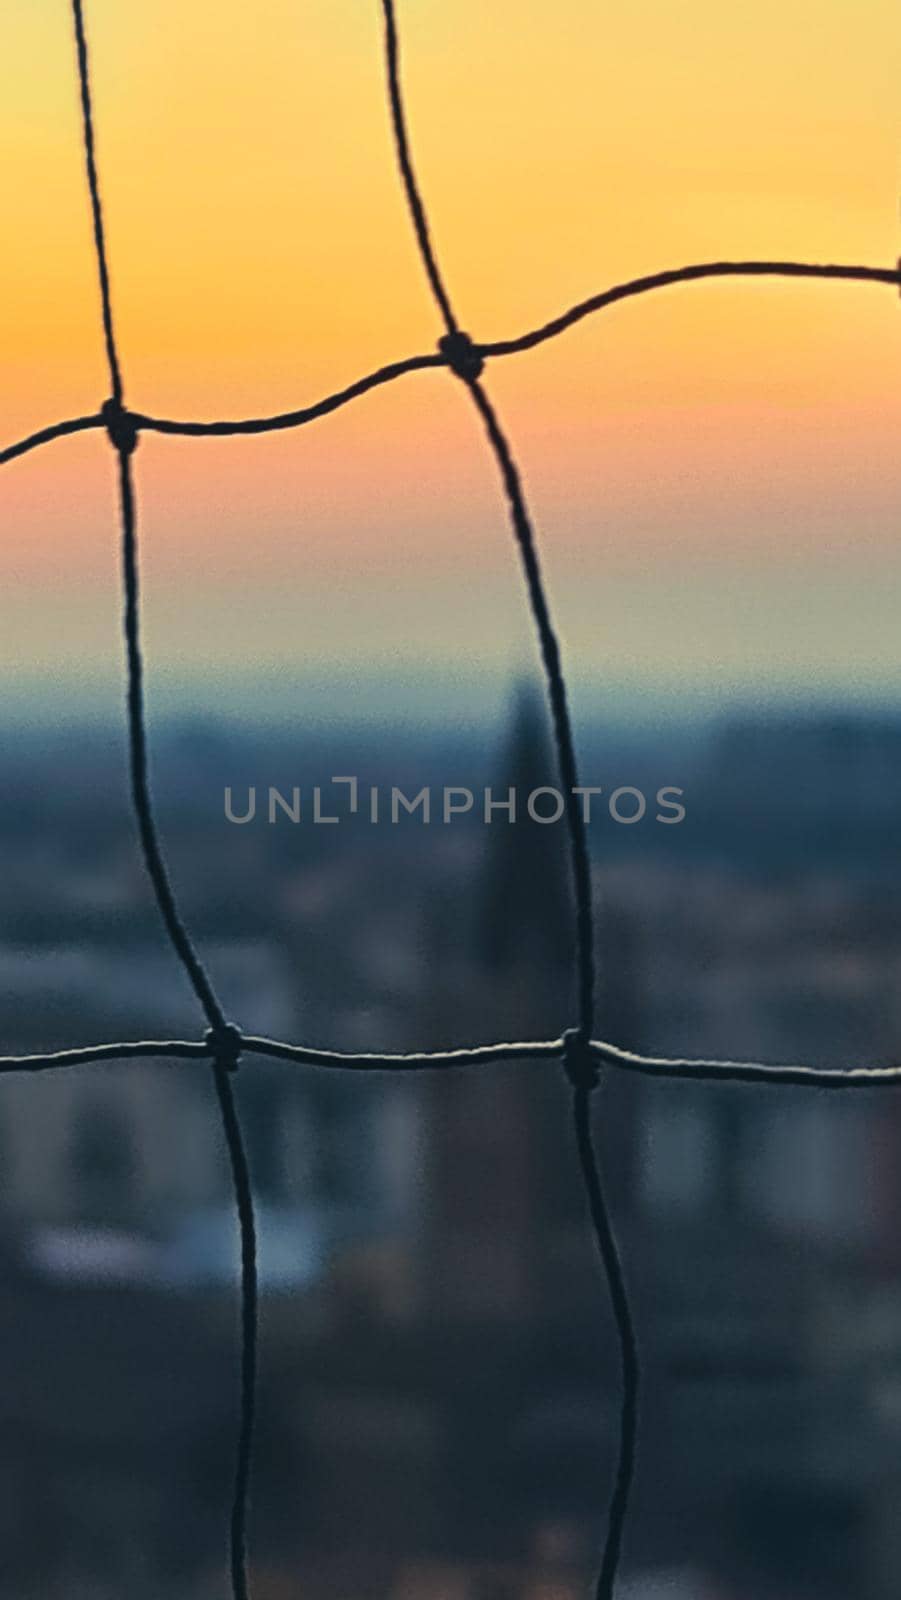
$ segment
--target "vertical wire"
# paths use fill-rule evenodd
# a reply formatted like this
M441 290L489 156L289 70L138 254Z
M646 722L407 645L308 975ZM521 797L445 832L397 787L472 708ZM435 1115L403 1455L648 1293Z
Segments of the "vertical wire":
M619 1336L623 1377L619 1425L619 1448L613 1486L608 1507L608 1528L595 1590L596 1600L613 1600L636 1463L640 1374L637 1340L615 1232L611 1223L592 1135L590 1108L591 1087L585 1083L576 1083L573 1089L572 1112L580 1167L599 1252L605 1271Z
M105 342L113 393L101 411L118 458L122 533L123 575L125 608L124 623L127 659L127 712L132 802L144 861L168 937L185 970L212 1029L217 1033L224 1029L227 1021L179 912L167 870L153 812L149 780L142 661L139 636L139 594L135 526L135 499L130 459L137 442L137 429L123 408L123 384L113 319L111 289L96 157L89 59L82 0L72 0L81 105L86 177L89 190Z
M401 169L404 187L423 263L434 295L449 333L456 334L459 329L443 279L432 243L428 221L418 188L408 140L400 76L400 49L393 4L386 0L384 12L388 88L399 164Z
M229 1560L233 1600L249 1600L247 1569L247 1518L254 1429L258 1326L257 1241L253 1199L248 1163L228 1070L236 1064L241 1038L228 1022L178 912L159 842L153 813L147 773L147 744L143 697L143 666L140 642L140 594L136 531L136 509L128 441L115 445L119 464L124 603L124 626L128 674L127 707L133 804L144 858L170 940L186 970L210 1024L208 1039L213 1054L212 1073L229 1159L241 1248L240 1301L241 1344L240 1355L240 1411L230 1521Z
M596 1590L597 1600L611 1600L615 1586L635 1464L640 1370L636 1337L620 1256L601 1181L590 1120L590 1093L597 1079L589 1048L594 1018L595 984L594 935L590 865L585 824L577 795L578 771L561 656L544 586L532 522L512 449L480 378L483 364L469 337L460 331L437 261L411 155L400 73L400 54L394 0L381 0L384 18L388 91L398 165L423 264L448 334L442 343L453 369L467 385L483 423L502 478L522 562L531 611L538 635L551 710L559 773L564 791L576 912L579 1023L574 1042L580 1048L567 1051L567 1068L573 1084L573 1114L579 1163L602 1267L606 1278L619 1342L622 1388L618 1457L608 1515L607 1533Z
M592 1036L595 1004L594 926L590 861L584 820L576 791L579 782L569 706L559 644L548 603L535 536L522 485L521 476L510 445L483 384L476 377L468 385L497 462L507 496L511 522L521 557L531 611L539 640L551 711L558 769L563 790L576 908L579 1032L586 1041Z
M577 765L559 645L552 623L533 530L513 453L484 387L478 381L482 363L476 357L468 364L465 357L459 368L483 422L505 486L514 532L521 554L531 609L539 638L550 703L559 771L564 791L573 880L577 909L577 944L579 971L579 1032L586 1042L590 1039L594 1015L594 948L590 868L585 826L577 796L571 791L578 786ZM393 0L382 0L385 28L388 87L397 160L423 264L450 338L470 342L461 332L438 264L412 160L400 74L400 48Z
M250 1600L247 1571L247 1521L255 1420L258 1328L258 1287L256 1230L250 1173L228 1068L220 1061L214 1061L213 1076L229 1158L240 1232L242 1293L241 1300L240 1413L230 1525L230 1571L233 1600Z
M80 95L85 166L91 208L95 252L101 299L103 328L113 397L101 411L118 457L125 601L124 627L127 651L129 756L132 798L144 861L169 938L184 967L212 1028L222 1028L226 1021L180 916L163 858L150 798L143 692L143 673L139 637L138 581L135 530L135 501L130 459L138 438L123 408L123 384L114 327L110 279L96 156L89 59L82 0L72 0Z
M123 386L114 329L103 214L96 163L94 128L87 41L84 23L82 0L72 0L73 17L78 63L78 73L82 115L82 129L87 181L89 189L95 249L98 271L104 336L111 381L111 390L114 400L121 404L123 396Z
M164 859L154 815L149 780L140 629L139 578L136 533L136 509L131 461L138 437L136 425L123 406L124 392L113 321L110 279L96 159L88 48L81 0L72 0L82 117L83 141L102 309L103 328L112 392L101 411L118 460L122 537L123 617L127 667L127 715L131 795L143 858L169 940L188 977L208 1022L214 1084L228 1153L241 1246L240 1303L241 1337L240 1372L240 1413L229 1540L230 1571L233 1600L248 1600L246 1531L255 1410L257 1332L258 1328L257 1242L253 1200L248 1164L229 1074L237 1062L241 1036L229 1026L209 978L180 915Z
M130 454L117 446L122 524L122 567L124 598L124 629L127 663L127 712L132 800L144 860L168 937L187 974L212 1030L223 1030L227 1025L224 1013L180 915L160 845L149 785L146 725L143 689L143 664L140 637L140 598L136 535L136 511Z
M561 778L566 790L567 813L576 891L580 998L580 1027L569 1041L566 1063L573 1089L572 1107L579 1164L600 1260L607 1282L619 1345L622 1385L618 1451L613 1487L608 1509L608 1527L596 1589L596 1600L612 1600L634 1473L637 1439L640 1366L636 1335L618 1245L601 1181L590 1116L590 1095L597 1082L597 1069L587 1049L593 1021L594 960L590 867L583 819L574 790L578 780L562 667L542 581L530 519L515 461L496 415L477 378L469 384L501 468L526 574L532 611L538 628L551 701Z

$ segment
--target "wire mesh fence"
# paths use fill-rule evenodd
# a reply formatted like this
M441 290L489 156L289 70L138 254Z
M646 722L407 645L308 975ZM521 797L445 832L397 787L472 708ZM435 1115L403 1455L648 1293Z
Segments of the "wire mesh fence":
M604 1069L698 1081L841 1089L901 1085L901 1066L829 1069L728 1060L698 1060L640 1055L595 1037L594 917L587 830L578 794L579 772L561 653L539 559L533 520L514 450L483 379L490 361L533 349L592 315L630 297L710 278L763 277L834 280L901 287L901 268L770 260L714 261L661 271L608 288L515 339L477 341L461 328L439 261L414 167L402 86L399 38L394 0L381 0L384 26L386 89L398 169L421 261L443 326L436 351L392 362L306 407L272 416L189 422L145 414L126 404L122 362L117 341L96 149L90 68L83 0L71 0L84 150L110 393L96 413L52 424L0 450L0 465L63 436L104 428L115 455L119 495L128 749L132 804L141 853L168 940L193 989L207 1027L202 1039L122 1041L31 1056L0 1056L0 1073L40 1072L100 1061L172 1057L210 1067L231 1167L241 1255L240 1413L229 1538L232 1600L249 1600L247 1518L256 1395L258 1297L254 1206L244 1141L233 1090L233 1075L245 1057L258 1056L307 1067L362 1072L413 1072L542 1060L561 1064L570 1086L577 1161L618 1336L621 1367L619 1442L596 1589L597 1600L613 1600L635 1467L638 1431L639 1357L631 1306L593 1139L590 1097ZM153 809L144 703L140 615L140 573L134 453L144 431L200 437L254 434L300 427L415 371L445 367L467 389L497 469L522 569L546 683L569 846L578 1004L576 1021L556 1039L497 1043L406 1054L336 1052L255 1036L229 1021L184 920L168 872Z

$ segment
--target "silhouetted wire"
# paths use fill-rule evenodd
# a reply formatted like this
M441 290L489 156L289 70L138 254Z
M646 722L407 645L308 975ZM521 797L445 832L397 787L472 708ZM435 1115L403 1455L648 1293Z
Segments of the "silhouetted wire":
M889 1088L901 1085L901 1065L843 1068L819 1068L798 1064L769 1064L748 1061L644 1056L603 1040L592 1040L588 1050L598 1064L615 1070L675 1080L722 1083L733 1082L758 1086L845 1089ZM243 1057L256 1055L317 1069L365 1072L398 1072L452 1069L541 1060L561 1060L572 1041L572 1035L550 1040L511 1041L417 1052L345 1052L323 1049L236 1032L235 1050ZM215 1045L209 1041L142 1040L104 1043L32 1055L0 1057L0 1074L38 1072L79 1066L95 1062L149 1058L196 1061L207 1065L216 1055Z
M842 1068L820 1068L799 1064L771 1064L727 1059L654 1057L639 1054L602 1041L592 1043L592 1054L605 1065L649 1076L704 1082L731 1082L761 1085L831 1089L892 1087L901 1083L901 1065Z
M560 651L545 591L534 534L520 476L508 440L483 385L476 378L468 385L500 470L508 501L511 521L520 552L532 614L536 626L548 690L560 778L564 794L576 905L579 1018L582 1037L589 1039L594 1015L594 939L591 873L585 826L578 794L579 779Z
M256 1230L250 1174L228 1067L220 1057L213 1064L214 1080L229 1157L238 1217L241 1255L241 1318L239 1430L230 1526L230 1573L234 1600L249 1600L247 1569L247 1517L256 1405L256 1380L258 1325L258 1292Z
M718 277L761 277L812 278L879 283L901 287L901 266L888 269L857 265L804 263L780 261L750 260L703 263L666 270L627 281L596 294L528 333L506 340L491 342L478 347L486 356L502 356L526 351L563 332L588 316L617 302L673 285Z
M817 1068L805 1065L694 1058L672 1058L645 1056L598 1039L588 1049L599 1065L639 1075L703 1082L733 1082L776 1087L787 1086L832 1089L893 1087L901 1084L901 1065L843 1068ZM245 1034L242 1038L242 1051L318 1068L371 1071L409 1071L483 1066L497 1063L557 1059L564 1057L572 1036L543 1041L505 1042L420 1052L394 1053L352 1053L317 1049Z
M823 265L774 261L702 263L674 269L621 283L593 296L530 332L505 340L470 344L474 356L489 360L525 352L563 332L594 313L623 300L662 288L711 277L766 276L870 282L901 288L901 270L842 264ZM405 358L386 365L318 401L292 411L245 419L179 420L132 411L128 413L139 432L146 431L189 437L252 435L297 428L333 412L366 393L409 373L453 365L451 356L442 351ZM69 420L43 429L0 450L0 465L64 435L103 426L103 417L96 415Z
M0 1074L42 1072L100 1062L150 1058L197 1060L207 1064L210 1052L203 1043L186 1041L145 1041L141 1040L105 1043L24 1056L0 1056Z
M431 1051L397 1053L385 1052L352 1053L318 1049L247 1035L243 1039L244 1051L313 1067L345 1069L360 1071L392 1071L396 1072L474 1067L508 1062L560 1059L564 1048L564 1039L546 1041L504 1042Z
M5 464L44 444L59 438L86 430L103 427L103 420L99 413L95 415L71 419L43 428L0 451L0 465Z
M249 1600L246 1566L246 1523L254 1425L257 1328L256 1226L246 1155L228 1072L236 1066L240 1050L240 1033L229 1024L178 909L160 845L149 785L146 728L143 694L143 666L140 639L140 597L136 534L136 516L131 459L136 439L128 414L117 408L109 425L119 464L125 637L127 661L127 702L132 800L145 864L169 939L190 981L210 1025L206 1040L213 1058L213 1076L229 1157L241 1241L241 1296L240 1415L230 1527L229 1555L233 1600Z
M382 0L390 109L399 168L422 260L447 331L440 344L457 376L466 384L480 417L501 476L522 561L531 611L538 635L549 698L560 780L564 792L576 913L576 953L579 1012L575 1046L568 1051L568 1069L573 1089L579 1157L601 1261L607 1280L619 1340L623 1390L619 1451L597 1594L598 1600L609 1600L615 1582L633 1472L636 1440L639 1373L638 1353L623 1272L599 1178L587 1105L598 1075L588 1052L594 1017L595 964L591 874L585 824L578 794L578 771L560 651L543 582L532 523L512 449L480 378L484 361L458 324L438 265L411 157L400 74L400 51L393 0Z
M240 1033L228 1023L178 909L166 867L155 821L149 783L140 634L139 580L132 459L139 433L123 402L123 385L114 329L109 272L96 161L88 51L81 0L72 0L82 112L86 172L91 204L104 333L112 391L100 412L118 459L121 520L130 776L133 807L144 861L169 939L192 985L210 1026L205 1040L213 1057L213 1077L228 1152L241 1242L240 1304L241 1308L240 1415L230 1530L230 1566L233 1600L249 1600L246 1567L246 1520L254 1425L257 1328L256 1232L252 1194L241 1130L228 1073L236 1068L240 1051Z
M608 1531L596 1586L597 1600L611 1600L614 1592L635 1466L638 1424L638 1402L640 1378L636 1335L617 1242L604 1192L591 1129L591 1083L584 1079L574 1084L572 1104L574 1128L581 1173L600 1254L605 1270L620 1338L623 1382L621 1394L619 1438L620 1444L613 1487L608 1510Z
M90 198L94 240L101 297L103 330L111 381L111 396L121 405L123 397L123 387L113 322L110 284L102 207L96 161L94 130L88 51L83 15L82 0L72 0L72 6L78 64L78 74L82 114L82 125L86 172Z
M469 336L461 331L439 268L412 162L400 76L400 51L393 0L382 0L385 29L387 74L392 125L402 181L423 263L447 331L439 346L448 357L448 364L465 382L483 422L506 491L515 536L521 553L529 600L538 635L547 682L560 776L568 801L566 810L577 911L580 1031L585 1039L590 1038L594 1006L594 969L590 871L584 825L578 797L568 792L578 785L577 765L558 642L553 628L532 527L518 470L495 410L479 380L482 362Z
M423 264L434 296L449 334L459 333L459 328L432 244L430 230L424 206L420 195L410 152L400 75L399 45L393 0L383 0L388 90L397 156L405 192Z
M449 364L444 356L437 352L415 356L388 364L316 402L296 410L267 417L216 421L180 421L135 413L135 421L139 428L166 434L194 436L215 436L250 435L295 428L325 416L366 393L411 372L441 368Z
M127 658L127 702L132 800L145 864L169 939L186 972L212 1029L218 1030L226 1027L226 1018L179 912L160 846L149 786L146 730L143 697L143 668L139 628L139 579L135 532L135 510L130 455L118 449L122 527L122 570L125 601L124 628Z

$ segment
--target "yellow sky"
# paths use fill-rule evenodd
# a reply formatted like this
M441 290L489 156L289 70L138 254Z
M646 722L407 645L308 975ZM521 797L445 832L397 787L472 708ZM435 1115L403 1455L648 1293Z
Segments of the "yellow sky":
M753 5L657 0L622 8L582 0L398 0L416 165L461 321L478 338L513 334L616 279L693 260L748 255L892 264L898 252L897 114L901 21L895 0L763 0ZM736 282L681 288L613 310L539 351L498 364L490 375L532 487L563 622L587 670L598 619L606 618L614 667L745 670L798 656L764 582L805 595L815 637L799 668L824 671L851 570L863 613L872 568L874 612L843 645L871 659L873 681L892 673L894 641L872 621L897 583L900 306L890 288ZM301 404L385 360L431 347L438 333L397 184L386 112L378 0L258 0L251 6L160 0L146 6L87 0L102 183L127 398L140 409L190 417L264 412ZM406 629L409 655L518 651L518 578L496 489L468 409L445 373L412 377L297 435L232 443L144 439L139 454L151 640L186 665L216 664L226 619L242 612L246 655L298 665L351 651L392 654L389 636ZM8 0L0 26L0 119L5 247L0 256L0 441L96 406L106 393L67 0ZM0 475L3 661L62 666L115 658L114 512L103 440L91 436L54 445ZM742 572L760 624L733 661L717 574L733 597ZM671 601L690 571L697 593L678 629ZM39 595L52 627L30 614Z

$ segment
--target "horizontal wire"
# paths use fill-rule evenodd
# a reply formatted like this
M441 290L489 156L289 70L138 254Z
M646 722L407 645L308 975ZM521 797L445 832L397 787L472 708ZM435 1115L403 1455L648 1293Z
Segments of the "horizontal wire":
M0 466L40 446L59 438L86 430L104 427L104 420L99 413L94 415L79 417L48 426L7 447L0 451Z
M234 420L202 421L180 421L137 413L130 413L138 429L168 434L191 436L218 436L251 435L299 427L328 414L368 392L410 372L447 366L447 359L440 353L430 353L406 358L386 365L314 403L296 410L269 416Z
M596 1059L606 1065L653 1076L709 1082L735 1082L835 1089L901 1086L901 1065L881 1067L819 1068L797 1064L784 1065L717 1059L672 1058L645 1056L602 1041L592 1041L591 1050Z
M581 302L536 329L510 339L480 343L473 341L473 352L487 360L527 351L569 329L585 318L620 301L677 284L719 277L767 277L805 278L885 284L901 287L901 268L887 269L855 265L754 261L702 263L668 270L620 283ZM138 430L188 437L251 435L297 428L337 410L349 402L408 373L449 366L449 358L441 353L412 356L386 365L318 401L292 411L260 417L206 421L185 421L131 411L127 413ZM69 420L41 430L0 451L0 466L61 436L104 426L104 420L99 414Z
M732 1082L837 1089L901 1086L901 1065L828 1069L799 1064L775 1064L712 1058L673 1058L641 1055L604 1040L592 1040L589 1047L594 1058L604 1066L648 1076L705 1082ZM415 1071L558 1059L564 1055L567 1040L509 1041L432 1051L355 1053L316 1048L240 1033L240 1054L259 1056L317 1068L357 1071ZM208 1062L215 1054L209 1042L175 1040L103 1043L37 1055L0 1057L0 1074L43 1071L104 1061L159 1057Z
M254 1036L243 1036L243 1049L250 1053L317 1067L364 1071L412 1071L486 1065L514 1061L529 1061L560 1058L565 1047L563 1038L548 1041L506 1042L444 1050L401 1053L352 1053L315 1049Z
M890 268L840 264L817 264L753 259L744 261L721 261L696 264L665 270L621 283L588 298L528 333L506 340L477 344L476 348L483 357L503 356L527 351L565 331L585 318L617 302L678 284L713 278L740 277L777 277L877 283L901 287L901 265Z
M39 1072L105 1061L160 1057L208 1061L210 1057L210 1047L200 1042L161 1040L105 1043L41 1054L0 1057L0 1074Z

